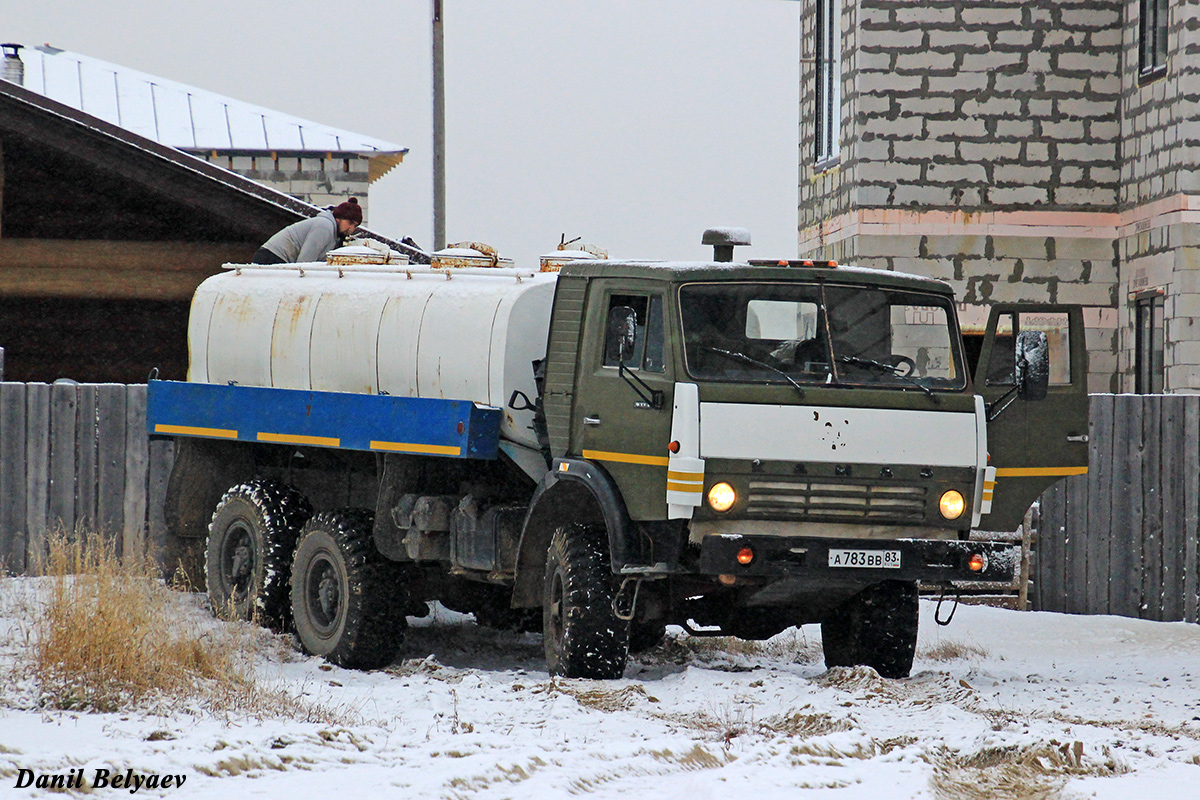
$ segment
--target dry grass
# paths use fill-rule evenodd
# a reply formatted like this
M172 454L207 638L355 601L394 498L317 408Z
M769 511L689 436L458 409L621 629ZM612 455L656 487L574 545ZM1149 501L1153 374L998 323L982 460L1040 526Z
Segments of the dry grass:
M923 647L918 652L918 657L935 661L947 661L980 659L985 658L988 654L987 650L973 643L959 641L947 638L939 641L935 644Z
M1055 800L1063 797L1063 790L1069 778L1077 776L1110 776L1122 773L1125 769L1104 752L1098 760L1085 757L1083 742L1059 743L1053 740L1045 744L1022 747L992 748L970 755L941 753L933 757L933 774L931 781L934 796L943 800Z
M258 685L253 666L265 647L271 646L269 634L249 625L215 625L186 607L186 596L166 588L151 557L117 556L112 541L92 532L52 535L42 572L49 579L21 612L28 648L16 667L19 677L33 678L40 706L57 709L108 712L138 708L165 711L203 710L220 714L248 714L341 724L349 713L309 704L289 694Z

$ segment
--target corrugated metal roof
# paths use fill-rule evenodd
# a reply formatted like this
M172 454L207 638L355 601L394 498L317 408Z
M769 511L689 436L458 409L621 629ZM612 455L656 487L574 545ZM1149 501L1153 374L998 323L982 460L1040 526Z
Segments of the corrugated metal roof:
M23 87L162 144L179 149L209 150L348 152L367 154L404 153L407 149L389 142L299 118L84 55L44 45L21 50L26 72Z

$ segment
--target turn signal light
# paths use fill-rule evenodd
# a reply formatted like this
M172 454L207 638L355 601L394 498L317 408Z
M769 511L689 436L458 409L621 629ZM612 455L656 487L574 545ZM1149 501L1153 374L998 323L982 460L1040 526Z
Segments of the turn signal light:
M965 500L962 494L956 490L948 490L941 497L939 503L939 509L943 517L949 520L954 520L961 516L965 510Z
M739 564L744 565L749 565L754 560L755 554L751 547L743 547L738 552L736 558Z
M988 564L986 556L982 554L972 554L968 561L968 566L971 571L974 572L980 573L986 570Z
M732 508L736 501L737 497L734 489L728 482L721 482L712 486L708 493L708 502L713 509L718 512L724 512Z

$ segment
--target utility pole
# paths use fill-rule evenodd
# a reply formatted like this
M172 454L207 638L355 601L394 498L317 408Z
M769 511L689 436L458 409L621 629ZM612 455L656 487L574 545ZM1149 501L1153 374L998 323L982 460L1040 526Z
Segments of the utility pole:
M445 110L442 0L432 0L432 72L433 94L433 221L434 251L444 249L446 245L445 156Z

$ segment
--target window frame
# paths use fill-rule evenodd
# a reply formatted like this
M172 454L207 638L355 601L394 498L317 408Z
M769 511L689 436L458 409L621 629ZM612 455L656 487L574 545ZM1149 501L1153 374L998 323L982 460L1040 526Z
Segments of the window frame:
M1165 315L1165 295L1160 292L1149 292L1133 297L1133 307L1134 347L1133 351L1134 391L1138 394L1162 394L1165 390Z
M1139 82L1144 84L1165 76L1167 69L1167 41L1169 30L1170 9L1168 0L1138 0L1138 28Z
M814 163L818 169L825 169L839 162L840 155L841 115L841 0L817 0L814 33L815 74Z

